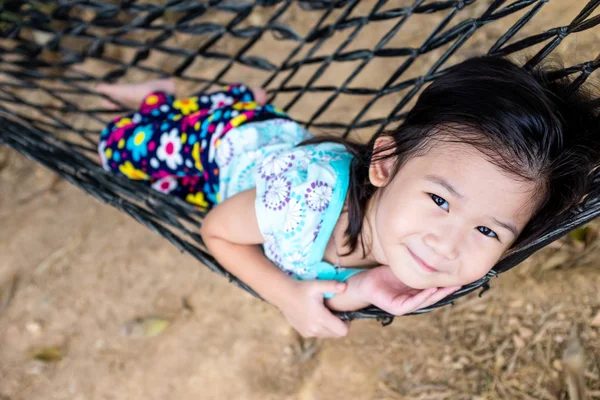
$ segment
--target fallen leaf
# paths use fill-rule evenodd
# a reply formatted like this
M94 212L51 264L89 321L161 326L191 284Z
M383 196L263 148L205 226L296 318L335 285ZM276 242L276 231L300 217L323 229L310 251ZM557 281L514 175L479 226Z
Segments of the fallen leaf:
M568 236L572 243L575 248L580 251L586 248L597 236L597 231L593 226L587 225L575 229L569 232Z
M599 311L594 318L593 318L591 322L591 326L596 327L600 327L600 311Z
M29 358L39 360L45 362L55 362L61 360L63 357L63 352L60 348L56 347L42 347L44 348L37 349L31 352L30 353Z
M137 318L128 322L123 326L121 331L123 336L132 338L149 337L153 337L159 335L170 323L170 321L164 318L158 317L147 317L143 318Z
M581 242L585 242L586 235L589 228L588 226L581 226L583 227L576 228L569 232L569 238L574 241Z
M0 312L8 306L14 295L16 288L18 278L17 274L13 274L9 279L4 282L0 284Z
M525 342L520 336L514 335L513 337L513 341L515 345L516 348L520 349L524 347L525 346Z

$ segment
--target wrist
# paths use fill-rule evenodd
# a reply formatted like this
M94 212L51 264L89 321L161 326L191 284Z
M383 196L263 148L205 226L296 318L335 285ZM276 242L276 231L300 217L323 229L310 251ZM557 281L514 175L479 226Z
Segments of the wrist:
M343 293L337 294L333 297L325 301L325 305L332 310L339 311L354 311L368 306L372 303L362 295L360 288L363 283L366 272L361 272L352 276L345 281L347 288Z
M297 297L296 292L298 285L298 281L295 279L282 273L281 275L281 279L278 279L275 285L270 286L265 292L263 296L264 300L280 309L284 304L288 302L290 298Z

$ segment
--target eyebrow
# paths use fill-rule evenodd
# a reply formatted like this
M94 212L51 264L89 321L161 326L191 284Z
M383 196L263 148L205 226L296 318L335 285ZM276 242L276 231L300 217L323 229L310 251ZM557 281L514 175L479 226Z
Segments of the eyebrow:
M445 188L454 196L461 199L466 199L466 196L463 195L456 190L448 181L443 178L436 175L427 175L424 179L433 183L439 184Z
M517 235L517 231L515 226L514 225L502 222L493 217L492 218L496 224L503 227L508 230L516 237Z
M436 175L427 175L424 179L430 182L435 183L440 185L446 189L454 196L460 199L466 199L466 197L455 189L448 181L441 177ZM517 228L512 224L507 223L500 221L494 217L491 219L498 225L506 229L512 233L516 238L517 234Z

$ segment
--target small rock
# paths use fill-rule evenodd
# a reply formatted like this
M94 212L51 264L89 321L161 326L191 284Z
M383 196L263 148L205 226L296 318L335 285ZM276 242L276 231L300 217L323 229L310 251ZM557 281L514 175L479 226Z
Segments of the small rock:
M527 314L531 314L533 312L534 308L532 304L530 303L528 303L525 307Z
M532 336L533 335L533 331L531 329L524 327L519 327L519 335L524 339L526 339Z
M470 359L469 358L465 356L461 356L460 358L459 356L458 362L464 365L468 365L470 363Z
M562 371L563 367L562 366L562 361L558 359L555 359L552 363L553 368L558 371Z
M41 326L40 322L32 321L27 323L25 327L27 331L28 332L32 335L36 337L39 337L41 333Z
M562 336L558 335L557 335L554 337L554 341L558 343L560 343L564 342L564 338Z
M147 317L143 318L136 318L124 324L121 330L121 334L126 337L132 338L151 337L159 335L165 328L169 326L170 322L168 319L159 317Z
M452 364L452 369L458 370L462 370L464 367L464 365L458 362L456 362Z

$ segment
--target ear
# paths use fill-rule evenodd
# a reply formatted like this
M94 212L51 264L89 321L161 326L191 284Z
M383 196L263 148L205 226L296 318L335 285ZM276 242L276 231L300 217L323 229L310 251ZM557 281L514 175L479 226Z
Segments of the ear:
M384 187L388 182L391 177L393 170L394 162L394 158L387 158L385 159L380 159L372 160L369 169L369 179L372 185L376 187ZM392 153L394 149L393 146L394 142L392 136L382 136L377 138L374 144L373 153L381 156Z

